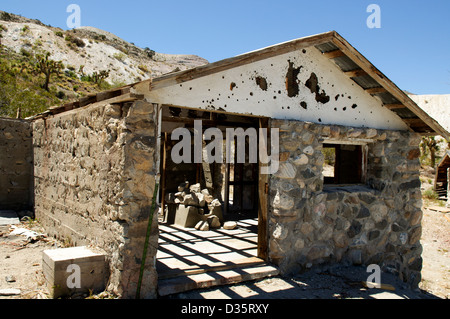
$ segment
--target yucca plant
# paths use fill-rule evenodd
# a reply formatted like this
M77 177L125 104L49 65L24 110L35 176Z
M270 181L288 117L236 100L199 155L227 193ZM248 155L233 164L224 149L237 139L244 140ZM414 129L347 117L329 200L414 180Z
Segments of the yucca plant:
M49 84L52 73L58 75L64 67L63 63L60 61L55 61L50 58L50 52L46 52L43 54L36 54L35 57L34 71L39 74L43 73L45 77L45 81L42 88L49 92Z

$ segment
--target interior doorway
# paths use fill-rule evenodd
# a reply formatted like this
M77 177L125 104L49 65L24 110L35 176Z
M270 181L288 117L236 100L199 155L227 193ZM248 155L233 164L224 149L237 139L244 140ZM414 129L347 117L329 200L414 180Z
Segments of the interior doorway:
M251 141L249 137L245 139L245 163L237 163L238 143L237 138L230 142L230 148L226 147L226 128L241 129L267 127L268 119L172 106L163 106L161 128L161 188L159 196L161 207L159 218L159 243L157 257L158 278L168 278L211 271L219 269L230 269L236 266L249 265L264 262L267 257L267 176L260 175L258 162L249 162L249 153ZM174 139L174 131L178 128L188 129L191 137L190 148L192 159L199 146L195 144L196 120L201 120L201 135L209 128L219 129L223 138L220 142L224 150L223 162L175 162L171 153L175 148L179 151L180 138ZM213 218L216 223L205 228L195 227L203 224L210 223ZM227 163L227 149L234 161ZM208 142L202 141L202 149ZM179 153L184 155L185 148Z

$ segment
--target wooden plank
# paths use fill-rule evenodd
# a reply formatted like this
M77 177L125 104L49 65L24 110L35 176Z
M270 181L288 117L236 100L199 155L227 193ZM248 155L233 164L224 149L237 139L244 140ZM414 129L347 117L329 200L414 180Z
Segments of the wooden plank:
M230 163L225 163L225 179L224 184L225 189L224 196L224 214L228 214L229 210L229 189L230 167Z
M97 94L97 101L101 101L105 100L122 95L121 90L116 90L114 91L109 91L101 92Z
M350 77L357 77L367 75L367 73L362 69L355 69L357 70L346 71L345 74Z
M187 118L179 117L163 116L161 121L168 122L172 122L189 124L193 125L194 124L194 120L202 120L202 128L211 127L223 126L236 127L241 127L243 128L254 127L254 123L235 122L231 121L211 120L207 120L199 118Z
M258 172L259 181L258 186L258 246L257 253L260 258L267 260L268 258L268 209L269 205L268 203L269 193L268 195L269 175L267 174L261 174L260 171L261 163L259 163ZM269 119L265 118L261 118L259 123L260 128L266 128L269 133L270 126ZM267 140L267 145L271 145L270 142L270 136ZM260 151L259 148L258 146L258 151Z
M131 91L131 86L126 86L124 87L123 87L120 89L121 95L130 93Z
M206 143L207 142L202 139L202 156L203 160L202 161L201 166L203 173L206 186L207 190L211 192L213 188L213 179L212 172L210 164L212 161L212 159L209 159L208 156L206 149Z
M408 108L405 105L401 104L384 104L384 108L385 107L391 110L395 109Z
M427 208L427 209L443 213L450 213L450 208L437 206L430 206L425 208Z
M88 96L80 98L79 103L80 101L80 107L86 106L86 105L95 103L96 101L97 103L97 96L95 95L88 95Z
M167 140L168 140L166 131L165 132L161 134L164 134L162 156L162 164L161 185L161 206L163 214L163 221L167 223L167 215L165 211L165 200L166 186L165 188L166 182L166 168L167 152L166 147L167 149Z
M227 262L222 262L212 263L200 265L196 265L188 269L181 270L179 269L176 270L163 272L158 274L158 279L165 279L177 277L182 276L186 276L204 273L211 272L227 270L249 266L253 266L263 264L266 262L263 259L255 257L246 258Z
M388 91L383 87L374 87L376 88L371 88L365 89L366 92L370 94L375 94L384 93Z
M113 98L102 101L103 102L111 104L116 104L130 102L138 100L143 98L143 96L137 96L133 94L129 93L127 93Z
M323 56L327 57L327 58L331 59L343 56L345 56L345 53L340 50L333 50L335 51L331 51L323 53Z
M374 66L360 53L353 47L341 36L336 32L334 32L334 36L332 42L360 67L375 80L388 90L399 102L403 104L431 127L436 133L448 138L450 137L450 133L445 130L441 125L424 111L409 97L380 71Z
M276 267L265 264L253 266L241 267L239 272L231 270L218 271L208 274L209 273L198 274L158 280L158 294L161 296L165 296L190 290L202 288L208 288L214 286L232 284L245 281L261 279L267 277L279 275L279 271Z
M386 290L393 291L395 291L395 287L389 284L377 283L370 282L364 281L362 281L363 286L367 288L374 288Z
M179 84L191 80L226 70L251 63L296 50L313 46L331 41L334 34L334 32L328 32L286 42L258 50L242 54L237 56L187 70L169 74L153 79L151 85L150 83L151 91L172 85Z
M427 127L428 126L422 119L418 118L402 118L402 120L410 126L417 128Z

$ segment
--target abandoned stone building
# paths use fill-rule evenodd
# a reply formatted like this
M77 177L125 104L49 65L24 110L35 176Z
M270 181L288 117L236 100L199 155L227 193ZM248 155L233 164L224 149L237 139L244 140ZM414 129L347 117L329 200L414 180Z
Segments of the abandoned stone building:
M20 191L50 235L70 239L74 245L92 245L104 251L108 267L106 288L125 298L151 298L162 294L163 281L190 275L210 275L212 281L220 283L240 280L222 276L219 270L238 268L236 278L243 278L256 268L269 266L282 274L292 274L323 264L344 263L381 265L382 270L394 273L412 286L419 284L422 264L420 243L422 208L419 174L419 143L422 135L440 135L448 137L449 133L421 109L400 89L336 32L328 32L283 43L189 70L169 74L84 98L79 101L56 107L26 120L0 120L0 137L8 143L1 146L19 170L28 165L30 171L22 176L16 189L2 176L2 203L10 196L3 193L6 188L13 194ZM266 144L245 139L247 146L266 147L272 157L277 155L278 169L268 175L261 172L271 164L259 157L258 161L210 163L205 161L174 162L172 152L178 142L171 134L178 128L185 128L192 132L192 147L195 154L195 120L201 120L201 137L207 128L216 128L223 133L224 146L227 128L266 129ZM184 242L183 250L189 253L177 256L168 240ZM217 223L204 232L193 227L209 220ZM207 245L215 239L222 252L208 253ZM19 143L10 143L18 134L10 130L24 131ZM229 155L238 153L237 143L230 143ZM164 259L173 252L174 270ZM229 244L219 239L230 234L232 239ZM236 222L228 229L221 227L228 221ZM246 241L246 247L234 243L238 239ZM271 146L276 139L280 148L271 150ZM178 273L173 276L166 275L168 270ZM196 254L203 258L196 262Z

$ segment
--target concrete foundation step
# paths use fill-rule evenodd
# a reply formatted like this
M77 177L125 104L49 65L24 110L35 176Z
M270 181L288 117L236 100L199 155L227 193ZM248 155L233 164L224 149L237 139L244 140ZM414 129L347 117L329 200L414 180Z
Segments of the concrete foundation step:
M189 274L189 272L170 277L164 276L158 280L158 294L161 296L166 296L191 290L207 288L215 286L231 284L247 281L255 280L278 275L279 271L276 267L267 263L260 259L258 262L237 265L229 269L223 269L223 267L219 267L216 269L210 267L205 269L202 272L196 271L196 273Z

